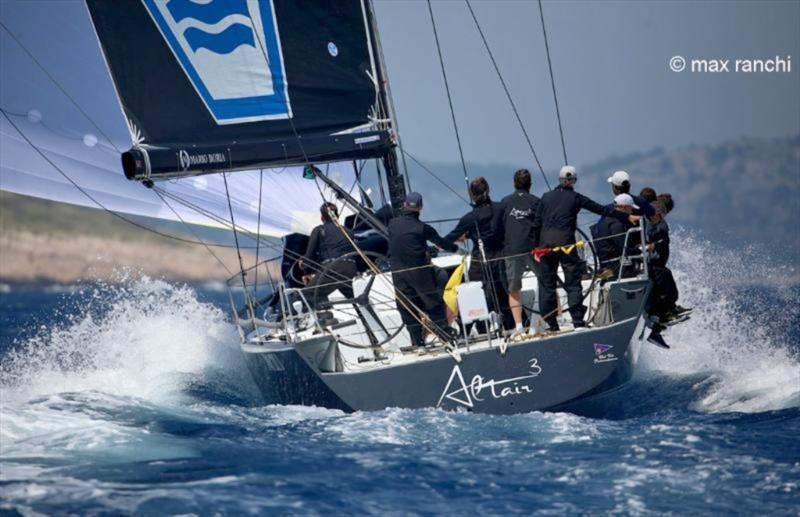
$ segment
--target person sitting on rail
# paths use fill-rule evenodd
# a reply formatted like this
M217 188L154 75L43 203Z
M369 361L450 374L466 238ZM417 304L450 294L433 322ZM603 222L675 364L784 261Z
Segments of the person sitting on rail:
M423 207L423 199L421 194L412 191L406 196L402 210L399 216L391 218L388 224L390 261L397 306L410 338L412 346L402 349L408 351L424 347L425 343L421 320L430 319L429 329L436 333L448 333L447 328L445 306L428 251L427 243L430 242L448 251L455 252L459 247L442 238L434 228L420 221L420 213ZM422 310L425 314L419 314L416 310Z
M616 217L602 217L598 222L590 228L601 269L610 270L611 273L598 275L607 279L617 279L620 275L620 270L623 266L621 260L623 256L635 256L641 253L635 245L641 241L632 233L626 233L634 226L630 221ZM640 208L629 194L619 194L614 199L613 206L616 211L629 215ZM634 266L628 265L622 269L622 277L635 276L636 270Z
M341 258L355 251L351 242L353 238L352 231L334 222L339 216L336 206L332 203L322 203L320 210L322 224L314 228L310 236L306 251L299 264L300 268L309 274L305 276L307 288L305 292L305 296L309 303L313 307L326 300L331 293L338 289L348 299L353 298L352 280L357 274L357 266L354 257Z
M531 183L531 175L527 169L519 169L513 175L514 191L500 202L501 217L495 218L499 227L495 229L494 234L503 236L503 244L502 253L504 257L509 306L514 320L515 328L511 336L511 341L522 339L524 334L523 325L523 308L521 303L522 277L526 270L538 274L538 264L530 253L538 239L533 224L540 199L530 193Z
M640 192L639 197L643 199L652 205L657 199L657 195L655 190L651 187L644 187Z
M689 313L691 309L678 305L679 291L671 271L666 265L669 257L669 228L665 218L674 205L670 194L662 194L653 205L656 213L651 219L651 223L648 228L648 250L650 251L649 270L650 277L653 282L653 288L649 303L649 310L650 314L658 317L660 323L666 324L674 321Z
M639 208L635 209L633 214L638 216L643 215L648 218L652 217L655 212L650 203L643 197L630 194L631 187L631 182L630 175L625 171L620 170L613 173L607 180L611 185L612 192L614 196L621 194L628 194L632 197L634 202Z
M503 216L500 204L491 200L489 184L484 177L478 177L471 182L469 188L473 209L459 219L455 228L443 238L450 244L468 239L472 240L472 256L468 273L469 281L482 281L488 308L502 316L504 326L511 327L513 323L503 282L503 266L502 262L503 234L496 231L499 227L497 219ZM479 328L484 325L479 321ZM480 251L482 242L483 253Z

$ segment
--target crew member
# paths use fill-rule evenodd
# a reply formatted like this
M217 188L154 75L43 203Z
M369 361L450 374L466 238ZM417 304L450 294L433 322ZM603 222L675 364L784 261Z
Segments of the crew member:
M354 251L351 241L353 237L352 231L340 226L333 222L338 216L338 211L334 203L324 203L320 208L322 224L314 228L310 236L306 251L299 264L302 269L306 269L309 264L321 264L316 274L308 277L306 298L313 307L320 302L326 300L329 294L338 289L347 298L353 298L351 279L357 275L357 266L353 257L341 258ZM322 269L328 270L322 275Z
M630 221L616 217L602 217L599 222L591 227L592 236L595 240L595 249L602 268L609 269L613 274L613 278L618 278L622 265L620 260L623 254L629 256L638 254L635 244L639 240L633 240L627 231L633 226ZM620 194L615 197L613 204L615 210L623 214L629 215L639 208L629 194ZM622 271L622 277L635 276L635 269L629 266Z
M611 185L612 191L614 196L625 193L630 195L631 185L630 175L626 171L620 170L615 172L607 180ZM644 197L631 194L634 202L639 208L634 211L634 215L644 215L648 218L652 217L655 212L650 203Z
M648 248L651 252L649 273L653 284L649 310L650 314L658 317L660 323L668 323L690 312L691 308L686 308L677 304L679 297L679 291L671 271L666 265L669 257L669 227L666 222L665 217L673 207L672 197L668 194L662 194L653 205L656 213L651 219L651 223L648 229Z
M413 191L406 196L401 213L390 220L388 225L390 258L393 282L396 293L398 310L409 334L412 348L423 347L424 343L422 326L418 320L422 315L412 313L413 307L422 310L432 322L431 331L446 331L446 316L444 303L434 270L430 263L427 242L430 242L448 251L456 251L458 247L442 238L434 228L419 219L423 204L422 195Z
M501 255L503 246L502 234L498 233L499 225L497 219L503 215L500 204L492 201L490 197L490 186L484 177L478 177L471 182L469 188L473 209L461 218L454 229L443 238L450 244L469 238L472 242L472 257L468 272L469 280L483 282L488 307L503 316L504 326L511 326L512 320L508 306L507 295L503 286L503 271L502 262L498 260ZM482 242L483 253L480 251Z
M644 187L640 192L639 196L648 202L652 205L657 199L657 195L655 190L651 187Z
M511 336L511 340L518 340L523 338L523 313L521 301L522 278L525 271L538 272L538 265L533 258L531 251L538 240L533 223L540 200L537 196L530 194L531 182L530 172L526 169L520 169L515 172L513 180L515 191L500 202L501 217L496 218L502 228L496 229L496 233L503 236L503 243L502 254L505 258L505 269L508 293L508 301L515 325L515 329Z
M559 247L574 244L577 227L577 216L581 209L586 209L599 215L614 216L616 212L613 207L605 207L574 191L577 176L575 168L567 165L561 168L559 175L559 186L543 195L539 204L534 222L535 231L539 231L538 247L545 248ZM557 299L556 289L558 268L560 263L565 276L564 287L568 296L569 309L575 328L585 326L584 317L585 308L582 303L582 295L581 280L584 269L584 264L575 248L568 253L562 251L547 253L540 258L539 292L540 312L551 331L559 331L556 315Z

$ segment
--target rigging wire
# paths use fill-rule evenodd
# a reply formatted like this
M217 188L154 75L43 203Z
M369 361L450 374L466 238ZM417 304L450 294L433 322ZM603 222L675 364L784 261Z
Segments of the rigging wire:
M76 108L89 122L110 144L117 152L122 153L122 152L105 132L99 126L81 107L77 102L66 90L47 70L41 63L17 37L13 33L1 20L0 25L18 45L50 80L69 100Z
M202 243L211 255L219 262L229 275L233 275L233 273L227 266L201 238L195 233L193 229L181 216L164 197L160 192L153 190L161 200L176 216L186 227L198 241Z
M458 147L462 167L464 175L464 179L467 187L467 192L469 192L469 179L461 141L449 86L441 47L434 15L432 7L431 0L427 0L427 4L431 22L438 55L448 101L451 116Z
M407 151L408 150L403 149L402 152L406 155L415 163L426 172L432 176L436 180L451 192L465 202L465 203L470 204L470 203L463 195L459 193L443 180L435 173L418 160L417 158Z
M222 172L228 206L230 214L236 248L241 271L241 278L244 291L247 292L247 287L245 275L246 275L238 239L238 235L235 224L234 214L231 202L226 173ZM230 163L230 149L228 149L229 161Z
M535 150L531 139L521 118L520 114L512 97L509 89L497 63L489 44L471 4L470 0L464 0L478 31L491 62L499 79L514 114L530 150L542 176L548 189L552 189L550 185L540 160Z
M257 234L255 263L255 283L254 292L257 292L258 284L258 267L259 262L260 242L260 233L261 217L262 201L263 179L263 167L259 172L259 198L258 209L257 230Z
M51 160L39 147L35 145L25 133L11 119L4 109L0 107L0 111L20 135L37 153L72 185L99 208L119 219L127 223L144 230L162 237L185 243L198 245L201 244L207 245L206 243L180 237L162 232L124 216L108 208L82 187ZM233 246L221 244L211 244L214 246L228 248Z
M551 56L543 11L542 0L538 0L538 4L540 17L544 40L547 59L549 72L555 107L558 123L563 155L565 166L569 163L568 161L561 115L560 112L552 66Z

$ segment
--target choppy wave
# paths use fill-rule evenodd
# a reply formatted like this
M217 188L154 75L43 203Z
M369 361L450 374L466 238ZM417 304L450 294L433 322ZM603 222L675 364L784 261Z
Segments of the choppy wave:
M711 412L760 412L800 406L800 338L796 326L800 318L800 290L794 285L781 286L781 279L790 277L795 272L792 267L776 264L761 249L747 248L732 250L718 247L687 232L677 232L673 249L672 268L681 291L681 303L695 308L691 320L670 330L666 336L673 347L669 352L646 346L642 362L644 373L657 372L669 378L689 378L695 381L693 388L697 396L692 405L694 409ZM770 297L764 298L759 282L778 287L772 289Z
M621 412L596 419L564 413L535 413L503 417L438 411L393 409L354 414L314 407L263 406L238 351L238 336L220 308L200 301L194 289L149 279L129 280L120 286L97 284L88 292L68 294L54 324L45 324L0 359L0 509L48 513L205 513L216 507L237 512L303 513L484 512L606 513L789 512L800 493L800 455L795 444L800 428L798 337L797 288L772 289L768 298L755 288L751 297L733 279L770 266L759 254L725 251L680 232L675 236L674 267L685 303L696 307L692 320L669 331L670 352L646 345L637 379L611 398Z
M68 305L60 310L63 322L49 326L43 326L34 337L5 354L0 363L0 386L8 399L19 400L49 394L92 391L157 401L180 396L199 383L223 383L223 388L244 391L251 388L238 351L238 337L222 311L210 304L198 302L196 293L190 287L171 285L162 281L145 278L118 285L97 284L87 295L78 298L80 307Z

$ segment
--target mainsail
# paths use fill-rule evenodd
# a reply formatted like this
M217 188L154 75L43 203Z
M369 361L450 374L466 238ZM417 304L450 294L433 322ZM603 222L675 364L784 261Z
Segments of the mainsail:
M303 178L301 165L312 160L330 179L357 198L355 160L389 156L393 141L381 94L381 68L373 53L370 5L360 0L307 2L234 0L129 0L114 2L86 0L90 12L72 2L53 6L81 19L80 25L56 24L48 29L51 42L67 42L84 54L82 75L93 80L90 89L101 93L96 100L85 97L67 72L39 62L48 51L24 36L35 31L24 22L42 18L35 4L15 6L4 13L3 60L14 72L3 75L0 141L2 148L0 189L84 206L101 206L114 211L216 226L228 218L228 193L239 228L277 236L293 232L307 233L318 221L318 204L333 197L327 186ZM169 206L152 190L120 180L120 152L124 162L142 165L132 176L141 179L174 178L155 189L174 196ZM112 123L96 115L118 111L116 96L124 116ZM240 170L228 177L228 192L220 175L193 177L206 172L224 172ZM187 205L204 207L203 215ZM106 66L114 84L108 86Z
M368 21L368 7L363 1L225 0L151 0L111 2L103 0L86 0L96 32L118 93L134 147L122 156L125 173L130 179L153 179L268 166L384 157L393 141L381 112L379 80Z

